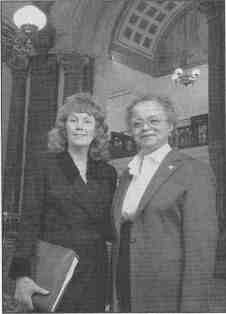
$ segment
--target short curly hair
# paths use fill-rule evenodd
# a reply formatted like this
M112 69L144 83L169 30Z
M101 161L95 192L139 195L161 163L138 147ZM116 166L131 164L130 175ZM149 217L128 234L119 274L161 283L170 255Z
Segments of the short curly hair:
M157 95L151 94L147 94L143 95L138 95L126 109L126 122L129 129L130 129L130 124L133 113L133 109L139 104L143 102L155 102L160 105L166 114L168 119L168 122L175 128L177 124L178 119L177 114L174 107L172 102L168 97L164 96Z
M89 156L97 161L101 159L105 160L109 159L109 155L108 144L109 140L108 133L108 127L106 123L106 116L105 112L102 107L95 102L92 96L88 93L77 93L66 98L65 102L63 106L59 107L56 119L54 128L48 133L48 147L49 151L56 152L61 152L67 150L67 136L66 131L65 124L69 115L73 112L80 113L87 113L91 115L95 118L96 124L96 135L91 144L89 150Z

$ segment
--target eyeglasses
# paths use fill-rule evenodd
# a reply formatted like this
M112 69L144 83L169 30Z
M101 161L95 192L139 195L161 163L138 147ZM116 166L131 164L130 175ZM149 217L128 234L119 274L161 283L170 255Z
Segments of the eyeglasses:
M135 120L131 122L131 126L136 129L140 129L144 127L145 125L145 123L148 127L155 126L155 127L160 125L162 122L167 121L169 120L164 119L150 118L146 120Z

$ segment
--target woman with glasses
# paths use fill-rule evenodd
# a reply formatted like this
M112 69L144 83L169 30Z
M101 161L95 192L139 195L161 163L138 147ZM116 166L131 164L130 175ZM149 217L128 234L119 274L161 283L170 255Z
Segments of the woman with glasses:
M65 103L58 111L55 126L49 134L49 151L35 160L33 167L26 178L25 185L25 191L20 229L15 252L10 271L10 276L16 280L15 297L22 306L25 312L33 310L32 297L34 293L45 294L49 292L36 284L32 277L31 266L34 247L38 239L72 249L79 255L79 263L59 306L56 312L105 312L107 281L107 256L106 241L112 241L114 237L110 213L111 203L116 184L116 172L113 167L105 162L107 137L107 127L104 113L100 106L96 104L90 95L84 94L76 94L67 98Z
M129 129L138 147L138 154L134 157L121 177L113 203L114 220L117 233L117 242L114 249L113 260L113 272L114 286L113 311L127 312L208 312L208 294L214 270L215 254L217 234L217 221L215 203L215 182L210 167L206 164L171 148L168 142L168 138L176 123L176 117L174 109L168 98L146 95L135 100L127 109L127 121Z

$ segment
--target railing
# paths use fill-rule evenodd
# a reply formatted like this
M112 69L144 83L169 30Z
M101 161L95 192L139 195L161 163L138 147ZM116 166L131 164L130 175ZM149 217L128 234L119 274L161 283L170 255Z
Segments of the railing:
M208 145L208 114L201 114L203 115L193 116L189 119L181 120L179 125L175 129L172 133L169 138L169 142L171 146L180 149L190 148L200 146L204 146ZM111 159L115 159L128 157L132 157L137 153L137 149L136 144L133 138L129 135L122 132L111 132L111 138L109 143L110 157ZM185 123L185 125L181 125L181 123Z

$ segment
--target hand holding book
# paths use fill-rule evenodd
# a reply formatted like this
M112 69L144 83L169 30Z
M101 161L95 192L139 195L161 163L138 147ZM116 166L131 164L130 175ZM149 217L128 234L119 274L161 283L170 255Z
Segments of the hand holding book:
M60 301L64 294L68 284L71 279L73 275L74 271L78 264L78 256L73 250L57 245L43 241L38 241L37 246L36 256L35 263L35 273L34 275L35 281L39 286L44 288L51 293L45 295L38 293L33 294L32 299L35 308L43 312L54 312L59 304Z
M62 297L78 263L78 257L74 251L70 249L43 241L38 241L37 244L36 254L34 262L34 273L31 275L34 280L28 277L21 277L17 279L16 284L15 298L23 308L23 312L37 310L44 313L49 312L54 312L59 304Z
M43 295L48 295L49 291L37 285L31 278L27 277L21 277L16 280L15 298L23 307L25 312L26 311L30 311L34 310L34 308L32 300L32 295L36 293Z

